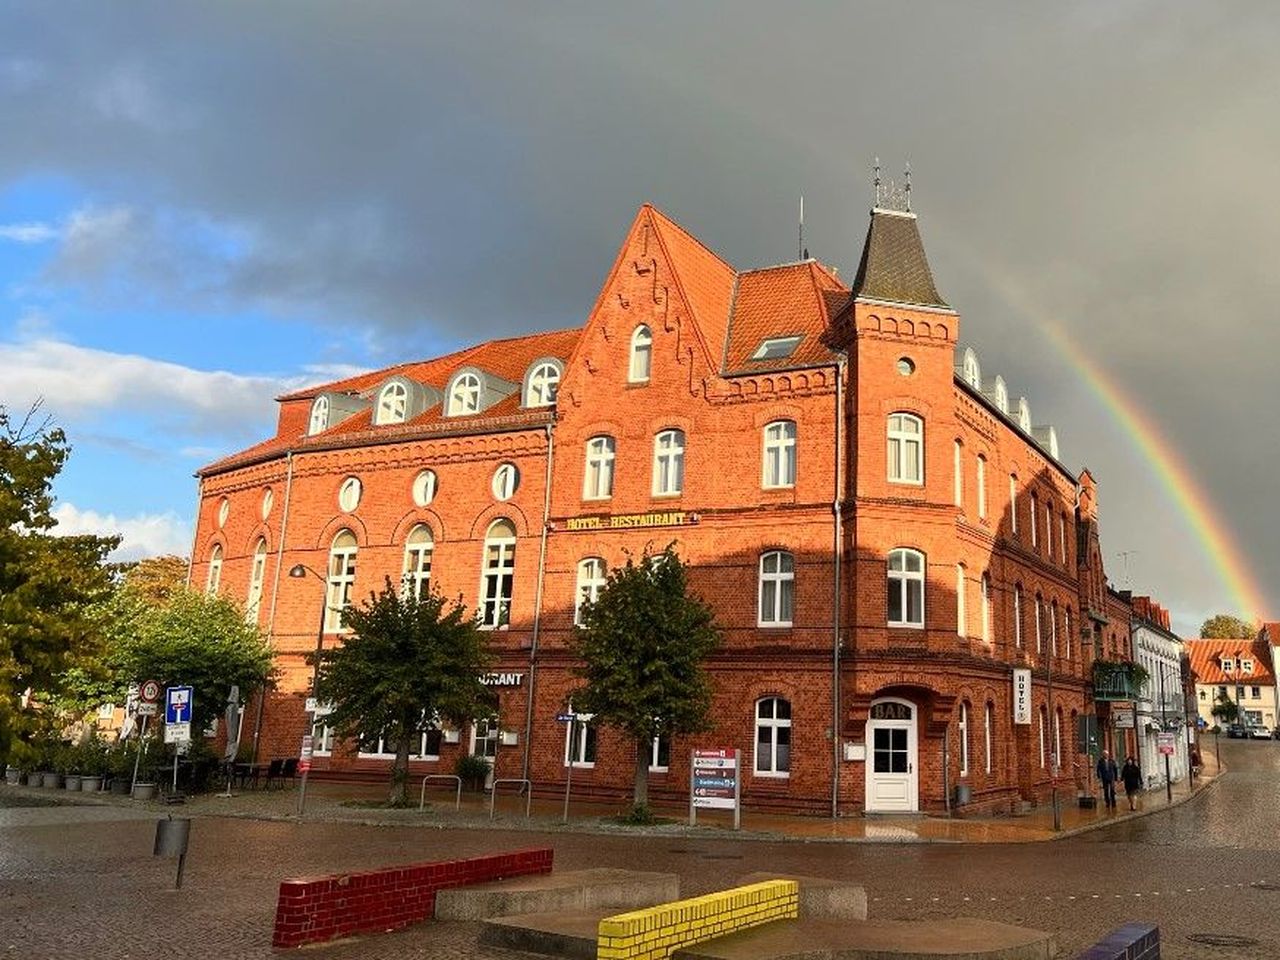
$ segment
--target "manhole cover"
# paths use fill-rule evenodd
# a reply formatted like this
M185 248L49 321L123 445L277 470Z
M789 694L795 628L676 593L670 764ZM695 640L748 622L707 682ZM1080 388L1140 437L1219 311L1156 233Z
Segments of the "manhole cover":
M1188 934L1187 940L1201 944L1214 946L1233 947L1246 947L1255 946L1260 942L1256 939L1237 935L1208 933Z
M740 860L744 859L744 855L740 854L704 854L702 859L709 860Z
M1269 881L1258 881L1250 884L1251 888L1271 891L1280 891L1280 883Z

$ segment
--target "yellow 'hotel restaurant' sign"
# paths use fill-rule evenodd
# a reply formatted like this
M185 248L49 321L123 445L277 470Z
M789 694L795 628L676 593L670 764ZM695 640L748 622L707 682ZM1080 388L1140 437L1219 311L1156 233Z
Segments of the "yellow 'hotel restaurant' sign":
M697 516L683 511L674 511L602 516L573 517L566 520L566 529L571 531L650 527L678 526L696 522Z

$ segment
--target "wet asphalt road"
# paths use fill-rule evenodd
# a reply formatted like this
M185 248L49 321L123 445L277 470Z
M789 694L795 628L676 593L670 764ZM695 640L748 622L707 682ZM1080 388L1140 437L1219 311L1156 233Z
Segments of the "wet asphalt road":
M896 845L746 842L365 826L329 823L283 823L207 818L196 821L184 889L172 892L173 862L150 858L154 821L117 808L0 809L0 957L149 958L164 953L225 958L267 958L277 882L285 875L331 872L545 844L555 846L557 869L621 865L678 873L686 896L721 888L747 873L763 869L851 879L866 886L873 917L916 919L963 915L985 917L1053 931L1068 958L1118 924L1138 918L1160 923L1166 960L1239 957L1280 959L1280 742L1222 741L1227 773L1205 794L1178 808L1057 843L1004 845ZM525 955L476 946L471 924L428 924L399 933L304 951L300 956L337 960L395 957L521 957ZM1203 934L1244 938L1254 942L1236 947L1210 946L1189 938Z

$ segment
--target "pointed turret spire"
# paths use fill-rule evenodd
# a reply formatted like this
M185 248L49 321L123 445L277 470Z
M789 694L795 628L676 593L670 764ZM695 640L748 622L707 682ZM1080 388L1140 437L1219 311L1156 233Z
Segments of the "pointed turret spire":
M906 166L903 186L882 179L878 157L874 166L875 201L858 271L852 289L853 297L914 305L950 308L937 292L919 233L916 215L910 209L910 166Z

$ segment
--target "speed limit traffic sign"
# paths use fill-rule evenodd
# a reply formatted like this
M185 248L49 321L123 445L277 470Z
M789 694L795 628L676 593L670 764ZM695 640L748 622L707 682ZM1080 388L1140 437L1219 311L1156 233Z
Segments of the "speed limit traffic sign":
M161 690L160 684L154 680L147 680L141 685L139 694L141 700L147 703L153 703L158 700Z

